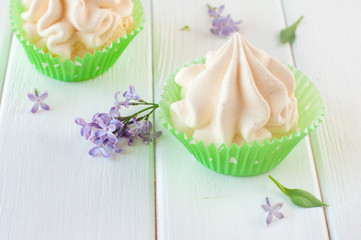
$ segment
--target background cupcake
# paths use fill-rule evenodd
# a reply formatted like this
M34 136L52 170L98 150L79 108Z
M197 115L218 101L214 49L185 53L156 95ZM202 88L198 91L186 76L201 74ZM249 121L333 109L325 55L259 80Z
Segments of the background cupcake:
M163 121L163 125L171 131L203 165L218 172L231 175L244 176L259 174L268 171L280 163L300 140L316 127L321 122L323 114L323 104L318 92L303 74L291 67L286 66L250 44L237 32L216 52L208 53L206 59L196 60L181 69L169 79L162 97L160 114Z
M13 29L24 48L30 60L41 73L53 78L65 81L78 81L93 78L103 73L113 65L129 43L144 26L143 9L139 0L105 1L91 1L65 0L56 2L47 0L37 0L33 1L21 0L12 0L10 4L10 16Z

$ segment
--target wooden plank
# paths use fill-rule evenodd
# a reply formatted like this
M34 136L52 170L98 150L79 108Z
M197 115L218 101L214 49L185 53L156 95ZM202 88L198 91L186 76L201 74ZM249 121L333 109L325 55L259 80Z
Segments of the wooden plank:
M239 178L221 175L213 172L200 165L174 137L158 125L158 129L163 129L165 134L158 142L156 146L157 214L157 239L274 239L329 239L323 209L303 209L293 206L289 200L279 192L265 174L259 176L244 178ZM189 0L181 1L154 0L153 5L153 26L154 72L155 86L155 96L159 97L162 92L162 87L171 72L185 63L205 55L208 50L217 50L225 40L214 36L209 33L209 29L211 21L207 14L206 2ZM289 46L279 46L277 36L284 25L281 6L277 1L235 1L227 1L225 12L230 13L236 20L243 19L241 31L250 41L260 48L265 50L282 61L290 63L292 59ZM288 186L305 189L320 197L313 159L307 137L292 152L282 164L269 173ZM286 202L283 212L286 216L284 220L274 222L268 229L265 225L265 215L260 206L267 195L273 203L280 201ZM178 30L188 24L192 30L188 33ZM218 6L224 2L218 1L208 1L210 5Z
M325 210L331 238L336 239L359 239L361 234L360 222L361 216L360 190L361 180L360 176L361 168L360 160L361 150L360 146L361 138L361 94L361 84L360 79L361 71L359 58L361 54L361 33L357 24L361 21L360 12L361 2L349 0L343 1L314 1L308 0L304 1L283 1L286 12L287 22L291 23L304 14L304 19L297 32L297 39L293 46L295 60L297 67L309 75L321 92L326 106L326 112L325 121L317 132L311 135L311 140L323 197L330 206Z
M0 9L0 28L1 32L0 37L0 101L1 103L1 98L3 85L5 76L5 71L7 66L9 51L11 44L11 38L12 34L10 22L9 17L9 11L8 7L3 7L3 8ZM8 5L8 2L6 2L6 6Z
M75 117L80 116L89 120L95 112L107 112L114 102L113 95L119 89L126 90L129 84L134 84L141 95L146 99L152 100L151 23L149 19L145 28L128 47L115 65L107 73L93 80L76 83L66 83L50 79L40 74L31 66L17 39L13 39L6 79L2 106L0 115L0 239L155 239L154 202L154 146L145 147L140 143L132 147L124 147L125 152L113 159L93 158L86 154L93 144L84 140L79 134L80 128L74 122ZM26 97L27 93L33 91L35 87L42 91L48 90L49 94L47 102L53 109L49 112L41 111L33 115L30 113L31 103ZM150 1L143 1L147 14L150 10Z

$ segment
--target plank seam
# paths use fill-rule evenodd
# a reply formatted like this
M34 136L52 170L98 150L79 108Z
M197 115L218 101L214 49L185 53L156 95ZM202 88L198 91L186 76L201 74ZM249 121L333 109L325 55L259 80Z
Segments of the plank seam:
M151 63L152 91L152 101L155 102L155 91L154 70L154 60L153 62L154 54L153 56L154 50L154 46L153 42L154 34L153 15L154 11L153 0L150 0L150 27L151 55ZM158 227L157 220L157 187L156 156L156 140L154 140L153 145L153 178L154 182L153 186L154 192L154 218L155 236L155 240L159 239L158 238L158 234L157 231ZM154 130L156 127L156 123L155 125L156 118L154 113L152 117L154 124Z
M321 186L318 174L318 169L315 160L315 155L312 145L311 139L308 134L306 137L308 140L306 145L311 149L312 159L314 161L312 161L315 171L316 178L317 180L317 184L322 202L323 200L322 188ZM285 7L283 1L284 0L279 0L280 6L281 6L283 21L286 28L288 25L286 17ZM288 43L289 50L292 58L292 64L294 67L298 67L297 66L292 45ZM327 215L324 207L322 207L322 209L324 217L326 223L326 227L327 231L328 239L331 239L329 230L329 226L327 218Z
M4 72L2 77L3 81L1 86L0 87L0 97L1 95L0 102L0 108L1 106L1 105L3 97L3 93L6 79L8 78L6 78L8 71L8 65L9 61L10 53L11 48L13 39L13 35L11 32L10 36L10 40L8 49L7 53L6 57L7 55L7 60L5 65Z

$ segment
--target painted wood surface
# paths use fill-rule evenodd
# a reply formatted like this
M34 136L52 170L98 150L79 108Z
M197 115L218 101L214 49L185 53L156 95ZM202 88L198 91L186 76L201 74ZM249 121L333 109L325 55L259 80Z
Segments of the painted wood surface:
M361 33L359 29L361 3L353 0L310 1L263 1L259 0L231 1L196 1L142 0L148 17L145 29L130 45L113 68L102 76L90 81L73 84L58 82L41 75L31 66L17 39L12 38L8 17L8 8L0 8L0 97L0 239L217 239L358 239L360 235L361 210L360 197L361 171L359 143L361 139L360 77ZM81 138L78 127L74 123L74 118L78 116L88 119L97 111L107 111L113 103L113 93L133 83L144 98L158 100L164 84L170 73L187 62L205 55L206 51L218 49L225 40L211 35L208 30L211 21L207 14L206 3L216 6L226 3L225 11L237 19L244 19L240 32L255 45L282 61L292 64L309 76L320 90L326 104L326 118L321 127L298 145L281 165L269 173L290 188L302 188L322 199L331 206L324 209L302 209L294 206L267 178L267 174L246 178L230 177L215 173L200 165L174 137L163 129L155 117L157 128L165 134L154 146L145 147L140 145L125 149L125 153L111 160L87 157L87 151L92 145ZM260 207L267 195L272 203L285 202L283 210L286 218L267 227L264 222L266 215ZM53 108L49 113L41 111L34 115L30 114L31 103L25 96L35 88L49 92L48 104ZM292 47L279 45L277 38L280 29L291 24L301 15L305 16L297 31L297 39ZM188 24L192 30L188 32L179 29Z
M297 32L297 39L293 47L296 66L304 72L308 74L321 91L326 107L326 113L325 122L317 132L310 136L323 197L330 206L326 209L326 213L331 239L360 239L361 233L361 187L361 164L360 160L361 152L360 144L361 140L361 93L361 67L360 63L361 49L361 31L357 24L361 22L361 2L352 0L340 1L333 0L329 1L313 1L309 0L301 1L289 1L285 0L284 4L287 22L291 23L304 14L304 19Z
M92 145L79 135L80 128L74 122L74 117L82 117L89 120L95 112L108 112L114 101L113 94L120 89L126 89L129 84L140 86L139 93L146 99L152 99L151 18L147 13L147 24L145 28L133 41L110 71L94 80L77 83L66 83L50 79L38 73L29 62L18 40L14 38L9 57L0 113L0 239L151 239L155 239L154 202L154 146L145 147L139 144L131 148L126 148L124 153L110 160L99 157L93 158L87 154ZM46 102L52 107L50 112L40 111L33 115L29 112L32 104L25 95L33 91L35 87L42 91L48 90L49 96ZM143 1L146 11L150 14L150 1Z
M1 99L2 91L6 70L8 59L9 52L11 44L11 38L12 34L9 17L9 13L8 15L9 9L6 7L4 7L0 9L0 28L1 32L0 37L0 98ZM1 100L0 99L0 105L1 104Z
M162 240L172 239L328 239L327 227L323 210L319 208L306 210L293 206L287 198L281 194L265 174L259 176L244 178L239 178L221 175L213 172L200 165L176 139L167 132L157 143L156 150L157 237ZM207 14L206 2L189 0L179 2L163 0L154 0L153 5L153 35L155 96L159 97L162 92L162 87L170 73L187 62L205 55L208 50L217 50L225 40L211 35L209 29L211 21ZM292 56L288 46L279 46L277 36L279 32L285 25L282 14L282 8L278 1L227 1L225 12L230 13L236 20L244 19L241 30L245 37L256 46L267 51L272 55L285 62L292 63ZM275 177L289 186L305 189L320 197L317 179L311 150L308 139L304 139L281 165L270 172ZM267 195L274 204L279 201L287 202L283 210L286 217L282 222L275 221L269 229L265 225L265 215L260 206ZM185 25L189 25L192 30L188 32L179 31ZM210 1L211 6L219 6L223 1Z

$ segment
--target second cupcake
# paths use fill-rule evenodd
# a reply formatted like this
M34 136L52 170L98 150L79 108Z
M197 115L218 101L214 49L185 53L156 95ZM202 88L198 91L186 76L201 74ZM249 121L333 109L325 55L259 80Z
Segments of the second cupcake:
M190 65L183 68L167 82L161 103L161 116L164 121L163 125L171 131L203 165L218 172L231 175L244 176L259 174L269 170L279 164L299 141L318 125L322 119L323 111L322 101L317 91L304 75L292 67L288 67L252 45L239 33L235 33L218 51L208 53L205 60L195 61Z
M139 0L101 1L61 0L60 1L38 0L31 1L27 0L11 0L10 15L14 32L22 44L30 60L41 73L53 78L65 81L76 81L85 80L100 75L111 67L129 43L142 28L144 23L143 10Z

